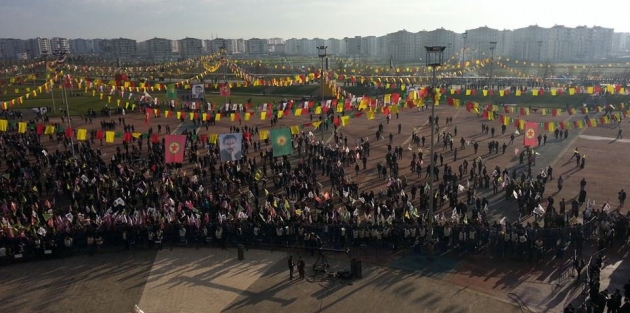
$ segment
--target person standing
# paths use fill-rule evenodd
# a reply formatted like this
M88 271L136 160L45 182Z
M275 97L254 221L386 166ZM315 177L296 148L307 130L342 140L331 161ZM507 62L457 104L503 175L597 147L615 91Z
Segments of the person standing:
M290 280L294 279L293 278L294 269L294 265L293 256L290 256L288 260L288 269L289 267Z
M304 279L305 277L305 264L304 260L300 257L299 258L297 264L299 276L300 279Z
M626 197L627 196L625 191L623 190L625 189L621 189L621 190L618 194L619 206L622 207L623 207Z
M621 126L619 126L617 138L616 136L616 139L622 139L622 130Z

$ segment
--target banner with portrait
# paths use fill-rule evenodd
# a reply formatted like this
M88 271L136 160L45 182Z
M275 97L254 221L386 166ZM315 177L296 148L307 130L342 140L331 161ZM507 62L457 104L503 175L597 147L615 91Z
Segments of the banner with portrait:
M191 98L194 99L201 99L205 98L205 88L203 84L193 84L192 86L191 93L192 91Z
M227 133L225 134L220 134L218 139L219 139L220 158L222 162L233 161L237 161L241 159L242 155L242 133Z

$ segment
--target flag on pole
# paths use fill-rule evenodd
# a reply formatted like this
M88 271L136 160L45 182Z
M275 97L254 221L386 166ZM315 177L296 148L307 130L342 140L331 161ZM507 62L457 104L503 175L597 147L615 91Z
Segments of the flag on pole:
M524 142L524 146L534 147L537 146L537 139L538 123L534 122L526 122L525 125Z
M186 135L165 135L165 163L182 163L184 159L184 152L186 139Z
M167 88L166 93L166 97L169 99L173 99L177 98L177 92L176 85L174 84L170 84Z
M224 83L221 87L220 90L220 96L230 96L230 90L229 85L228 83Z
M279 128L275 129L270 129L270 135L272 144L273 156L277 157L278 156L288 155L292 154L293 150L293 146L291 140L291 132L290 128Z

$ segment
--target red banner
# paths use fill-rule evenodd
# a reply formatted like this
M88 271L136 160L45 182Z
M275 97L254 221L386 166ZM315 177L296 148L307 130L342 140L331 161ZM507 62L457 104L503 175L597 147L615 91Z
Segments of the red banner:
M165 135L165 163L182 163L184 159L184 152L186 140L186 135Z
M524 146L533 147L537 146L538 140L537 142L538 130L539 124L535 122L526 122L525 124L524 141Z
M230 89L228 84L223 84L220 89L220 96L230 96Z

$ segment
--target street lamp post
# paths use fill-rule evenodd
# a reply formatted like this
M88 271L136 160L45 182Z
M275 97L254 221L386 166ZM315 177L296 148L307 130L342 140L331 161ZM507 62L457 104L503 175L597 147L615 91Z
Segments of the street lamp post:
M220 50L222 62L223 72L223 77L224 83L225 85L221 88L225 88L226 85L228 85L227 76L227 60L226 55L227 57L227 52L225 48L225 46L222 46ZM223 106L225 107L225 106L228 102L228 96L227 92L224 92L225 99L224 102Z
M325 64L325 60L327 56L326 50L328 46L319 46L317 47L318 53L318 57L321 58L322 63L321 72L321 82L320 80L321 88L321 99L322 107L324 106L325 102L325 75L326 71ZM322 143L324 140L324 126L325 125L321 124L319 126L321 130L321 137ZM322 119L322 123L323 123L325 119Z
M54 95L54 81L50 88L51 93L51 97L53 108L53 113L56 113L56 107ZM47 50L43 50L42 52L45 56L45 68L44 70L46 73L47 69L47 63L46 65L47 60L48 52ZM55 62L56 64L56 59Z
M464 75L466 65L465 56L466 50L466 46L467 32L465 32L462 34L463 40L462 59L462 64L463 62L462 69L462 78Z
M494 51L496 47L497 42L495 41L491 41L490 43L491 57L491 62L489 79L488 83L489 93L490 104L492 104L492 85L494 61Z
M63 74L61 83L62 89L62 102L64 102L66 107L66 114L67 124L69 128L72 128L70 115L69 108L68 98L67 96L66 89L64 81L66 76ZM56 50L52 54L58 58L55 62L58 64L65 62L66 52L61 49ZM73 139L74 138L70 137L71 150L73 156L74 158L75 154Z
M430 169L429 197L428 206L428 236L431 240L433 235L434 192L435 170L434 171L435 164L433 155L434 155L435 118L435 98L437 85L436 78L436 67L442 66L443 60L443 54L446 47L444 46L425 46L426 52L426 66L432 68L432 83L431 94L432 98L431 111L431 133L430 140L431 138L430 147Z

